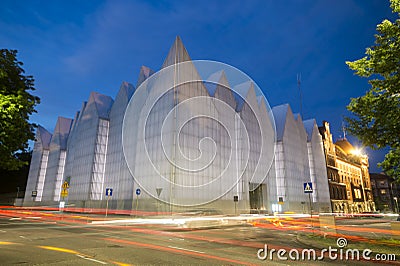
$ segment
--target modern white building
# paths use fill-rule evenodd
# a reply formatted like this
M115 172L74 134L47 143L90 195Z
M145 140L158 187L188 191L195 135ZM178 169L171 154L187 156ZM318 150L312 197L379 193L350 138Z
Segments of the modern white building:
M60 200L61 186L64 176L64 169L66 161L67 147L67 142L69 134L72 124L73 120L68 118L59 117L57 121L56 126L53 133L49 147L49 153L46 173L44 181L43 191L41 201L56 201L56 202ZM36 200L40 200L37 197Z
M239 82L233 78L230 69L216 69L210 73L204 70L204 62L192 61L178 36L157 74L147 67L141 68L136 87L123 81L115 100L93 91L73 120L59 117L53 137L44 128L39 127L34 149L24 205L39 205L57 206L60 199L81 208L104 208L107 200L110 208L125 210L139 210L153 212L179 212L210 209L223 213L237 213L285 211L307 212L308 195L304 193L303 182L313 182L315 190L312 197L314 211L330 211L328 187L322 141L314 120L303 121L299 115L294 116L289 105L276 106L271 110L255 83L249 79ZM67 197L60 197L60 189L63 182L69 182ZM106 196L106 189L113 191L111 196Z
M32 156L28 178L27 183L26 191L24 199L24 202L37 201L41 201L42 199L43 191L48 164L48 161L50 149L50 144L52 136L47 130L40 126L39 126L36 132L36 136Z

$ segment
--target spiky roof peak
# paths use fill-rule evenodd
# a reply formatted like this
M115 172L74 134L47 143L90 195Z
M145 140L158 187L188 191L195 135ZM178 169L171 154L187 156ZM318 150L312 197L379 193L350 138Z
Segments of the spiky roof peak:
M191 59L186 49L183 44L182 39L178 36L177 36L174 43L171 47L167 56L163 63L162 68L163 68L176 64L187 61L191 61Z
M67 147L67 142L70 131L72 126L73 120L73 119L62 117L58 117L57 122L52 139L52 142L56 141L55 137L57 136L60 147L60 149L66 149Z
M147 78L149 78L153 73L154 75L154 71L148 67L146 66L142 66L140 69L140 71L138 79L136 86L137 89Z
M288 112L291 112L289 104L284 104L282 105L276 106L272 108L272 110L275 122L276 128L277 137L277 141L282 141L284 133Z
M311 141L314 129L318 129L315 119L309 119L304 121L303 122L303 123L305 130L307 134L307 140L308 142Z
M39 125L37 129L36 136L36 141L39 141L41 144L43 149L49 149L52 136L52 134L43 127Z
M87 105L94 104L96 108L98 116L101 118L109 119L109 113L111 109L113 103L113 99L111 97L101 94L97 92L91 92L88 103Z

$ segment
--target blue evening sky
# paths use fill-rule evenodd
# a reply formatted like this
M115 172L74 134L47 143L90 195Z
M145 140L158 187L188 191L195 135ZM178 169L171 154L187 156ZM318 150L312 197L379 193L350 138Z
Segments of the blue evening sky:
M19 50L18 59L23 62L26 73L34 76L36 89L34 93L41 98L41 104L37 107L38 113L31 116L31 121L40 124L52 132L58 116L73 117L75 113L88 98L91 91L97 91L115 98L122 80L136 84L140 66L145 65L157 71L161 66L176 35L180 35L192 59L210 59L235 66L250 76L264 92L271 106L289 103L295 113L300 111L296 75L301 72L301 85L303 96L303 119L315 118L320 126L323 120L330 122L335 141L343 135L341 128L344 115L348 115L346 107L352 97L362 96L369 87L366 81L354 75L344 62L364 57L365 48L373 44L376 25L386 18L393 20L397 17L391 12L389 1L381 0L293 0L235 1L128 1L112 0L108 1L86 0L51 1L27 0L2 0L0 11L0 47ZM383 159L383 152L367 150L370 157L371 171L379 171L375 164Z

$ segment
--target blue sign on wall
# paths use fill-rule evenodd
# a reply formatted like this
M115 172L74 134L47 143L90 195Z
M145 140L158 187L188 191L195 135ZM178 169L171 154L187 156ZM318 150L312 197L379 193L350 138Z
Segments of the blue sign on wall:
M137 188L136 191L136 195L140 195L141 191L140 188Z

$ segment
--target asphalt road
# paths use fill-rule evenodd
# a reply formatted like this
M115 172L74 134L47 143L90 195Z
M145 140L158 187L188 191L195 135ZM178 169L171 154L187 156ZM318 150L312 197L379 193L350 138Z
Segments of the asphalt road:
M169 265L318 265L324 264L335 265L365 265L365 262L349 262L325 260L321 261L284 261L278 259L274 253L273 259L260 260L257 256L258 250L267 244L269 251L273 248L297 249L310 248L307 244L299 241L298 234L301 230L298 226L289 226L283 230L272 227L260 227L247 225L219 228L211 228L199 230L185 230L179 227L149 224L121 225L104 225L92 224L90 219L83 216L70 214L63 216L56 213L44 213L26 212L22 215L10 213L6 215L0 215L0 265Z

